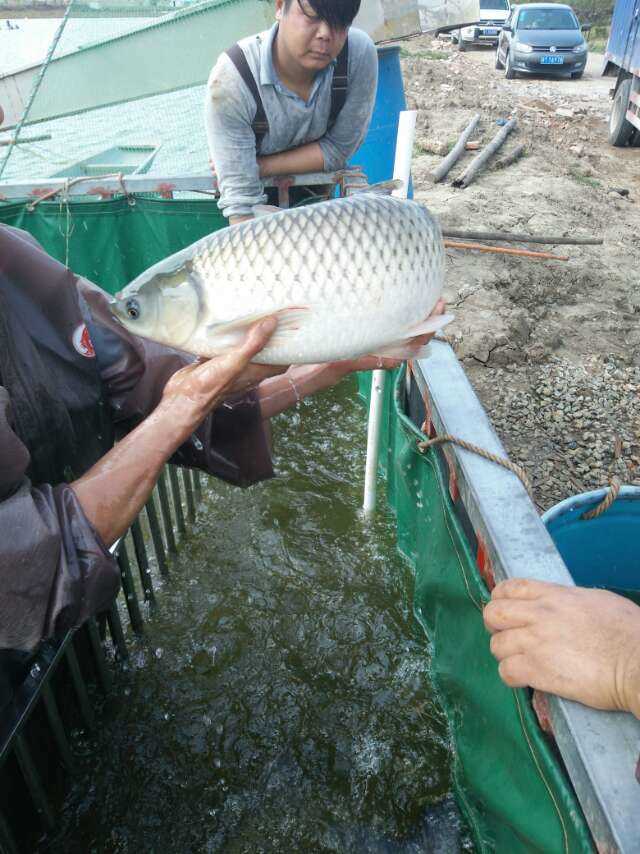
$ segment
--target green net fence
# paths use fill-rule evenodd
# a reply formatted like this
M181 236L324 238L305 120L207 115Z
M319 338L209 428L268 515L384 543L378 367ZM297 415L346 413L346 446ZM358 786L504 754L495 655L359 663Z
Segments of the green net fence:
M76 273L85 276L112 295L151 265L227 224L214 200L163 200L137 197L92 202L80 201L43 202L34 208L28 203L7 204L0 206L0 222L23 229L33 235L48 253L62 261Z
M404 412L404 371L399 371L395 383L387 383L381 447L381 464L386 472L389 500L397 515L398 547L411 563L415 573L414 609L432 648L431 678L447 716L454 750L454 779L457 796L480 852L554 852L592 852L594 848L581 809L554 749L540 730L526 691L509 689L500 681L482 619L482 608L489 598L459 518L450 500L439 452L434 448L424 455L417 450L417 442L425 438ZM360 376L360 393L368 401L371 375Z
M268 0L97 0L70 0L63 18L38 17L14 19L11 28L0 27L0 103L5 115L0 124L0 182L33 181L53 177L71 177L121 172L126 175L140 172L170 175L208 174L209 169L203 107L206 79L219 54L239 38L269 27L274 17L274 5Z

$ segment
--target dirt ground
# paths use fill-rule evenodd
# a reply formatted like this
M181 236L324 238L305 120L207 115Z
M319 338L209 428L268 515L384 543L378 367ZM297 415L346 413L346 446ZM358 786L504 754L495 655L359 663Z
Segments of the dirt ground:
M413 167L415 196L439 216L444 227L604 238L603 246L526 246L570 256L570 261L540 261L454 250L447 252L446 299L457 318L446 331L512 459L524 465L532 478L538 507L545 509L568 495L606 485L614 472L627 483L640 482L640 148L615 149L606 142L612 78L601 78L602 55L591 55L583 79L521 78L509 81L494 66L495 51L486 48L460 53L447 41L422 38L403 45L403 69L409 107L420 110ZM468 151L443 182L434 185L428 175L476 112L481 113L481 123L473 138L484 144L500 130L495 121L516 115L518 123L498 157L524 142L527 156L501 171L489 166L467 189L455 189L451 183L476 154Z

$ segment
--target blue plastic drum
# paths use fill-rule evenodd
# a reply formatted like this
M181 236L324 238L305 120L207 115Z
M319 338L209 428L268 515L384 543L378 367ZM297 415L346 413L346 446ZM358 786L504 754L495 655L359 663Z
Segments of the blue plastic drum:
M362 167L370 183L376 183L388 180L393 176L396 142L400 112L406 109L406 105L400 61L400 48L396 46L378 47L379 74L377 94L371 124L366 138L361 147L350 160L350 164Z
M636 601L640 602L640 487L622 487L617 499L608 510L596 519L586 520L581 519L582 514L596 507L605 496L606 489L586 493L564 500L546 512L542 518L553 540L577 585L589 587L602 587L628 596Z

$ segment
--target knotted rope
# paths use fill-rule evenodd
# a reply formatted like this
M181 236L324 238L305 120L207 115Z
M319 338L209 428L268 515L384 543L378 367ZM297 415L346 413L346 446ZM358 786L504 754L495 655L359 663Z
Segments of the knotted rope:
M447 443L453 444L463 449L471 452L510 471L518 477L527 491L530 497L533 501L533 489L525 469L521 466L507 459L494 454L476 445L449 434L444 434L418 443L418 448L422 454L431 447Z
M527 491L529 496L533 501L533 489L525 469L521 466L507 459L494 454L476 445L449 434L444 434L425 441L418 442L418 449L422 453L434 446L450 443L475 454L510 471L518 477ZM622 484L621 480L617 476L613 476L610 481L609 490L601 502L593 509L580 515L582 520L591 520L597 518L607 511L618 497Z
M611 478L609 489L602 501L594 508L590 511L583 513L580 517L581 520L589 520L597 518L609 509L618 496L622 485L621 481L616 475Z

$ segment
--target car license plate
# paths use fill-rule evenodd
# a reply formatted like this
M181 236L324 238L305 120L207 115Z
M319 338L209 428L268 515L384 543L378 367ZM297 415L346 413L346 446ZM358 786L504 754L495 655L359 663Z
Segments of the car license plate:
M483 31L485 35L493 36L498 34L498 29L494 28L487 28Z
M564 57L557 55L549 55L547 56L542 56L540 60L541 64L564 64Z

